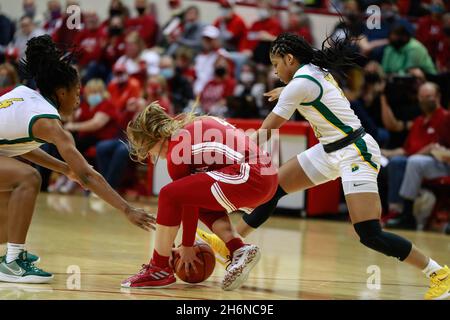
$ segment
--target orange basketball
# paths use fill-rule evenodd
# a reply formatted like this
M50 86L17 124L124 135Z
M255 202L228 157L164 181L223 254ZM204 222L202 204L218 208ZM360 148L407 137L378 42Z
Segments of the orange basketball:
M208 279L213 272L215 267L215 256L213 251L208 244L196 242L194 245L197 257L204 263L202 265L196 262L197 273L192 268L190 269L189 276L186 274L184 266L178 271L176 271L179 266L180 258L179 253L175 255L173 263L175 270L177 276L183 281L189 283L199 283Z

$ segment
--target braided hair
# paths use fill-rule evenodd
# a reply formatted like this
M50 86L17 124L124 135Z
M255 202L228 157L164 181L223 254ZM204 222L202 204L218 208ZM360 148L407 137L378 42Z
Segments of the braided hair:
M288 54L292 54L300 63L305 64L311 63L319 67L324 71L334 71L337 73L342 73L344 68L357 66L355 60L360 56L354 52L353 46L349 38L347 32L344 38L338 39L334 39L329 35L322 43L321 49L314 48L302 37L298 35L290 33L281 33L272 43L270 49L270 54L283 57Z
M59 88L69 88L78 83L79 79L78 72L71 64L73 53L69 52L66 53L58 49L49 35L43 35L30 39L27 43L27 48L25 54L27 59L22 59L19 65L19 69L24 79L33 79L41 94L45 97L50 98L55 94L55 90Z

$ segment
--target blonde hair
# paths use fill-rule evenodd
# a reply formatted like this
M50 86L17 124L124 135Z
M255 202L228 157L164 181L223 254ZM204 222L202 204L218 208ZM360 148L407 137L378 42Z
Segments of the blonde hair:
M99 91L100 91L103 97L103 98L107 99L110 97L109 93L106 88L104 81L100 79L90 79L86 84L84 88L84 92Z
M133 161L144 163L150 150L161 140L170 139L174 133L188 124L193 122L198 118L194 113L195 105L189 113L182 113L175 117L172 117L166 113L164 109L159 104L157 100L151 103L142 111L138 115L135 119L129 122L126 131L130 147L130 156Z

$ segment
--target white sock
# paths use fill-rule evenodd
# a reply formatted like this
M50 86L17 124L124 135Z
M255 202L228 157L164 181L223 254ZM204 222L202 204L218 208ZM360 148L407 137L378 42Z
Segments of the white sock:
M20 253L25 250L25 245L23 244L8 243L10 242L7 243L7 248L6 263L9 263L17 259Z
M433 273L438 271L438 270L442 269L442 265L441 267L437 262L430 258L428 264L422 271L429 279L430 277Z

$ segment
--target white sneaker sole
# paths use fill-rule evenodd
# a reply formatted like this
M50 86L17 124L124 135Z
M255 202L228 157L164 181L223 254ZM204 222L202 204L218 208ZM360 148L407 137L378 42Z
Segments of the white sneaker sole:
M431 299L433 300L444 300L450 297L450 291L436 298Z
M130 283L128 282L126 283L122 283L121 286L122 288L133 289L155 289L166 288L171 286L175 284L176 282L171 283L171 284L160 286L144 286L132 287Z
M250 272L255 266L259 262L261 255L259 248L255 247L248 255L242 265L242 268L233 270L226 274L222 283L222 290L229 291L234 290L242 286L249 276Z
M40 284L47 283L51 282L54 277L54 276L49 277L33 276L35 275L25 276L14 276L5 274L0 272L0 281L4 282L15 283L25 283Z

